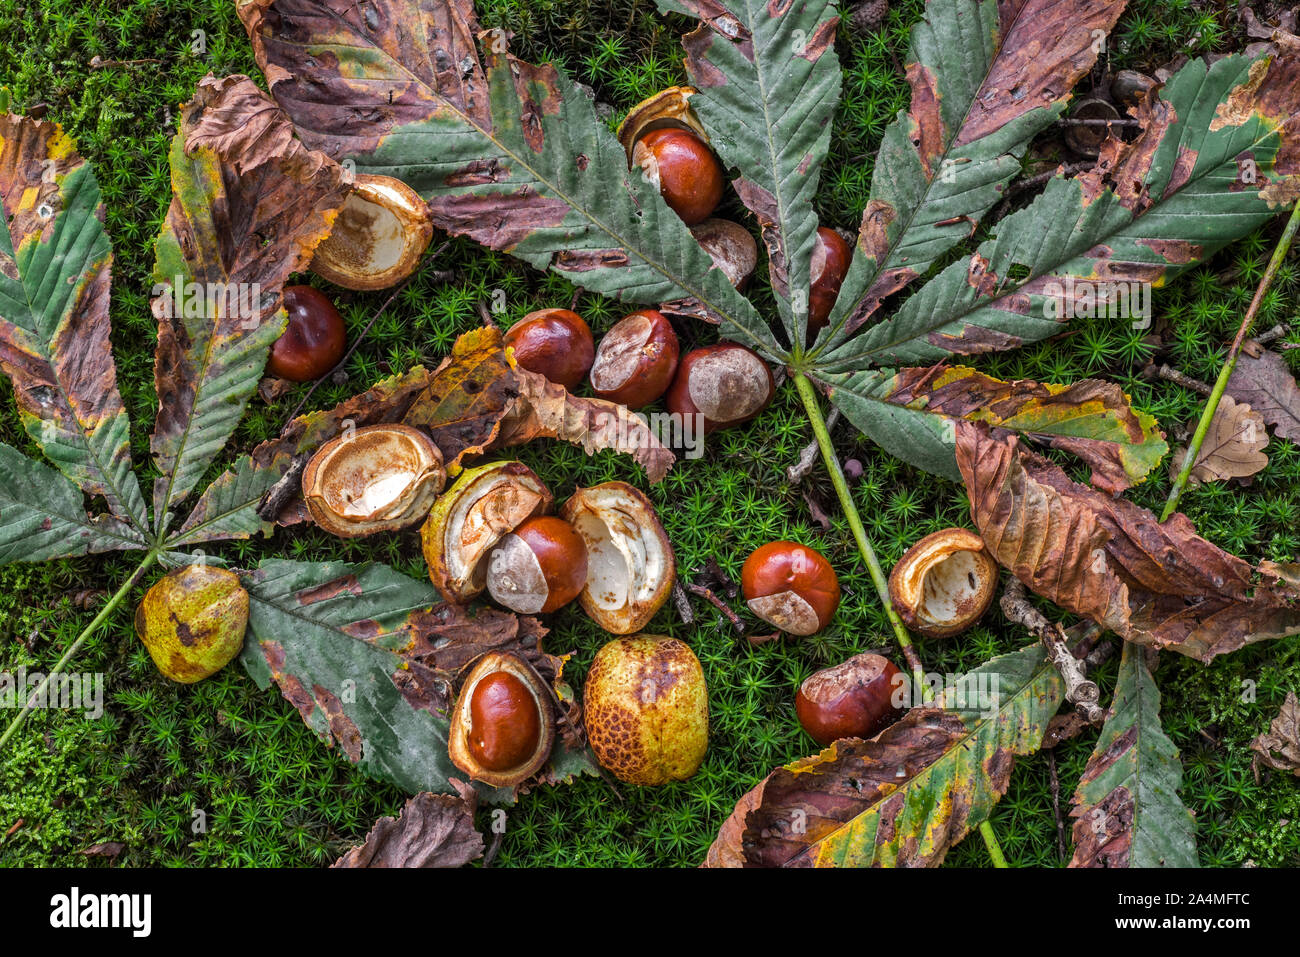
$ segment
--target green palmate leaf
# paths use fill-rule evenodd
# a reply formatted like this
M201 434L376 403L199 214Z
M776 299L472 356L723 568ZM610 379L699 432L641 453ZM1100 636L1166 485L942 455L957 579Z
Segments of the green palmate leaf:
M351 566L343 563L301 563L269 559L243 578L250 595L249 634L240 661L261 688L275 682L313 730L370 775L410 791L453 792L449 779L467 777L452 764L447 751L451 682L464 663L490 648L510 649L536 663L547 658L556 681L560 662L538 651L542 630L535 621L494 610L442 605L433 585L400 574L382 565ZM576 746L572 754L559 744L552 765L542 779L553 783L593 769L587 749ZM514 800L515 789L478 786L479 795L494 802Z
M741 800L709 853L710 863L794 866L933 866L941 863L948 849L982 822L1007 788L1014 758L1039 750L1049 720L1064 700L1061 678L1038 644L994 659L959 679L931 706L918 707L872 740L842 739L818 755L777 770Z
M294 122L305 143L365 172L397 176L426 196L435 225L509 253L538 268L548 268L593 291L633 303L693 298L731 337L773 356L781 351L759 314L730 284L649 182L629 172L623 149L596 116L592 100L552 66L532 66L507 54L505 34L493 30L486 35L485 68L473 41L479 29L470 0L380 0L362 5L313 0L245 0L238 8L274 96Z
M121 549L142 549L146 544L138 531L110 516L91 517L86 514L81 491L55 470L31 459L9 446L0 444L0 564L16 561L41 561Z
M955 425L958 420L985 423L995 429L1018 433L1039 442L1074 453L1093 467L1092 483L1108 491L1116 493L1143 479L1169 450L1153 416L1132 409L1129 398L1115 384L1089 379L1069 386L1037 383L1025 380L1004 383L969 368L937 366L929 369L878 370L823 377L832 401L858 429L891 454L928 471L961 482L955 454Z
M367 390L329 409L312 412L294 418L278 437L261 442L249 456L242 456L204 491L187 520L169 542L170 547L184 547L206 541L248 537L270 529L270 523L258 516L258 507L266 493L291 470L296 460L313 452L322 444L347 429L401 421L413 401L429 385L430 373L420 365L405 372L382 380Z
M927 271L941 256L970 235L1016 173L1028 142L1060 114L1078 80L1093 66L1104 39L1126 5L1119 0L929 0L924 20L913 29L906 70L912 93L911 109L887 129L876 160L871 198L863 214L855 256L818 349L834 348L870 318L887 298Z
M1176 795L1183 777L1177 749L1163 732L1159 720L1160 694L1145 663L1142 648L1126 642L1117 687L1103 730L1073 798L1073 832L1075 850L1070 867L1198 867L1193 817Z
M186 106L170 153L174 197L156 244L154 313L160 324L154 376L160 406L150 445L161 474L154 488L155 525L162 529L168 510L188 495L235 428L259 380L271 345L284 329L281 290L289 275L305 268L347 195L342 170L322 154L310 152L293 138L291 123L245 76L202 80L194 100Z
M739 197L758 219L770 257L769 272L781 315L792 342L804 342L809 300L811 260L818 220L813 203L823 160L828 150L832 119L840 90L840 69L833 45L838 18L829 0L775 3L759 0L657 0L661 10L691 14L703 23L684 39L688 75L699 92L690 101L724 162L741 173L734 183Z
M23 425L53 463L88 494L103 497L114 517L142 529L149 526L143 494L132 470L129 442L130 424L119 393L109 337L109 293L112 252L102 221L104 215L98 184L91 169L56 124L0 113L0 350L0 367L11 380Z
M1197 59L1183 68L1136 111L1144 130L1131 144L1109 139L1095 169L1075 179L1054 178L1033 204L998 223L996 238L981 245L973 256L949 266L904 303L897 313L826 356L822 365L829 371L853 371L868 363L933 362L947 356L1009 348L1057 334L1073 316L1138 314L1134 322L1147 322L1150 289L1253 230L1292 203L1300 189L1300 54L1291 43L1278 56L1227 57L1209 66Z

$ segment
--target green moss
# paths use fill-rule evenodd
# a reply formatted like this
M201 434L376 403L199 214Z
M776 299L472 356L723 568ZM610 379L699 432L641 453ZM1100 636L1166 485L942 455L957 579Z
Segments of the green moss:
M278 694L260 691L235 667L191 688L163 681L131 631L131 607L122 607L83 650L74 668L104 674L107 714L93 722L76 713L37 711L0 762L0 835L22 822L0 845L0 864L95 864L76 852L98 841L121 840L132 865L281 865L326 863L362 837L376 817L397 812L406 796L362 776L314 735ZM811 752L790 708L796 687L812 671L856 652L892 647L889 627L821 468L799 489L783 474L812 436L789 388L752 426L714 436L703 459L682 463L661 486L649 488L688 575L713 559L733 578L751 549L773 538L793 538L823 550L841 574L845 602L832 628L814 638L749 647L707 603L694 602L698 624L686 628L666 609L651 628L689 639L705 667L712 707L712 744L703 769L692 780L648 791L591 780L530 794L509 812L498 864L631 866L697 863L738 797L777 764ZM170 202L166 150L180 104L205 73L258 72L228 0L47 0L37 24L11 0L0 0L0 77L21 109L40 103L75 136L101 179L115 255L112 319L122 392L132 415L135 462L146 478L153 408L150 244ZM1196 813L1204 864L1300 864L1300 791L1278 774L1253 780L1248 743L1270 723L1288 689L1300 688L1300 651L1294 638L1249 649L1208 666L1166 655L1158 673L1167 730L1186 758L1185 801ZM378 321L348 366L349 382L318 387L310 405L323 408L414 362L437 364L457 335L479 324L478 305L501 301L503 328L534 308L569 304L575 288L466 241L451 240L435 265L455 274L446 282L425 271ZM687 25L634 0L479 0L484 24L511 29L520 56L560 60L619 115L641 98L684 77L677 37ZM874 152L885 127L909 101L899 62L922 2L906 0L871 34L840 33L844 91L818 202L824 221L852 229L868 196ZM0 661L5 669L49 667L94 613L82 591L115 589L132 571L128 558L0 568ZM1154 353L1145 333L1122 320L1097 320L1058 340L975 362L994 376L1069 381L1093 375L1115 379L1168 429L1198 416L1201 397L1140 373ZM1168 360L1190 375L1211 380L1273 244L1270 227L1155 295L1156 328L1167 330ZM1300 546L1300 449L1274 440L1268 467L1249 488L1206 486L1188 491L1183 505L1208 538L1253 559L1291 560ZM852 491L886 568L923 534L970 519L964 491L894 461L842 426L834 433L841 457L864 465ZM1151 68L1181 51L1227 50L1242 43L1234 17L1181 0L1139 0L1120 23L1111 65ZM992 821L1012 863L1059 864L1047 757L1020 761ZM424 573L416 534L344 542L307 527L215 550L234 565L251 565L263 556L386 562L415 577ZM560 497L577 486L636 475L624 459L541 442L520 453ZM928 670L958 673L1028 640L994 614L958 640L917 642ZM605 636L573 608L554 615L548 649L573 653L569 671L576 684ZM306 392L301 387L268 407L254 400L232 443L231 455L274 433ZM1096 736L1086 735L1057 749L1063 814ZM1261 313L1261 327L1295 315L1296 270L1287 267ZM386 297L332 291L354 337ZM598 334L619 318L624 308L584 292L576 305ZM0 439L35 453L17 425L7 385L0 386ZM985 866L988 853L975 837L949 855L952 866ZM1168 489L1163 474L1135 491L1136 501L1158 509ZM156 57L165 62L91 69L93 59ZM827 530L814 521L804 491L830 516ZM206 53L191 52L192 30L205 30ZM1247 678L1257 684L1255 702L1240 699ZM1114 685L1113 663L1100 674L1105 689ZM699 326L689 334L704 343L714 334Z

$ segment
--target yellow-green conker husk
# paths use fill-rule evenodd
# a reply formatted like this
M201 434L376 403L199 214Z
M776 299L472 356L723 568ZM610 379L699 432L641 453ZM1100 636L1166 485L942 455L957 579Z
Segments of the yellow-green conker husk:
M135 628L160 672L169 679L181 683L194 683L213 675L231 661L243 645L249 611L249 597L236 574L225 569L204 565L192 565L168 573L148 590L136 611Z
M636 785L656 785L691 777L698 769L706 753L708 740L708 701L702 665L689 646L677 639L660 635L644 634L612 640L599 650L588 673L584 693L585 723L590 743L599 763L621 780Z

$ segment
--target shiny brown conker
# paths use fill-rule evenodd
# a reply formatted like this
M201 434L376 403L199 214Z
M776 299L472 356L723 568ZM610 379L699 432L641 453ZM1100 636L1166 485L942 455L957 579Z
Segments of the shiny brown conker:
M724 342L693 350L681 358L675 377L666 395L665 404L669 411L681 416L704 415L704 433L745 423L757 416L770 402L775 390L775 382L768 366L757 353L737 343Z
M807 327L810 334L814 334L826 325L849 268L853 252L848 244L835 230L819 226L811 260L809 308Z
M679 351L678 339L669 320L656 309L644 309L631 313L613 326L602 339L597 349L589 377L593 391L600 398L619 403L633 409L645 406L661 397L671 384L678 367Z
M837 665L816 672L803 682L796 698L796 713L801 726L823 748L841 738L870 738L898 719L904 710L894 702L902 700L902 673L898 667L880 655L867 653L857 655Z
M791 541L778 541L759 547L745 560L741 575L742 592L751 611L761 619L789 634L807 636L823 629L829 624L839 604L841 592L836 573L828 560L814 549Z
M665 127L646 133L633 146L633 164L641 169L646 178L656 185L668 206L690 227L707 219L721 201L725 183L725 173L721 164L710 148L700 137L690 130Z
M470 753L481 766L489 771L500 772L516 767L534 753L540 736L541 722L536 701L524 682L510 672L500 671L485 677L475 685L470 701L470 722L468 741Z
M289 318L284 332L271 348L267 369L271 375L294 382L308 382L319 378L334 368L343 357L347 346L346 327L342 318L328 297L313 287L302 285L286 286L283 292L283 304Z
M552 516L540 516L528 520L503 537L490 554L486 581L489 592L496 602L520 614L544 614L552 612L576 599L587 583L588 555L585 540L566 520Z
M504 335L505 345L513 348L516 362L520 367L539 374L571 391L578 387L592 366L595 353L594 339L586 322L576 312L561 308L550 308L529 313Z

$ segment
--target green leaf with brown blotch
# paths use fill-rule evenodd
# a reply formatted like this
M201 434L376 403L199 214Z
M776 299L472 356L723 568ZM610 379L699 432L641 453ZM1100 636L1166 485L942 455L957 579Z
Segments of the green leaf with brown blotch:
M292 118L303 141L340 161L351 160L360 172L396 176L427 198L431 219L440 228L513 255L540 269L549 269L594 292L638 304L693 297L733 338L770 355L781 352L769 328L662 200L655 185L630 172L624 150L596 115L592 99L552 65L533 66L509 55L504 31L485 31L482 58L474 42L480 31L471 0L374 0L361 6L320 0L241 0L238 9L274 97Z
M1069 867L1198 867L1194 820L1177 796L1183 773L1176 748L1159 725L1160 694L1144 661L1145 651L1139 646L1125 642L1115 694L1099 738L1073 798L1073 836L1075 848Z
M1055 177L1030 205L998 222L995 237L930 280L891 316L820 358L825 371L855 371L870 364L929 363L951 356L1008 349L1059 333L1072 317L1113 316L1149 322L1150 291L1291 206L1300 189L1300 41L1282 39L1280 54L1253 59L1232 55L1207 66L1201 59L1189 62L1135 110L1142 132L1131 142L1107 139L1096 167L1074 179Z
M1057 671L1038 644L993 659L954 682L932 706L917 707L871 740L843 739L816 755L776 770L742 799L709 853L709 865L854 867L875 866L938 866L950 848L985 819L1007 788L1014 759L1038 751L1050 720L1063 702L1063 686Z
M207 541L247 537L270 530L271 524L258 516L258 507L269 490L289 472L296 459L309 454L350 426L357 429L370 425L400 422L416 396L427 387L431 374L420 365L388 378L331 408L294 417L278 437L261 442L248 456L242 456L204 491L184 525L168 542L169 547L181 548ZM306 518L305 510L286 509L277 520L280 525L293 524Z
M823 161L829 147L832 120L839 97L841 78L834 43L838 17L830 0L770 2L766 0L656 0L661 10L690 15L702 23L683 39L687 74L698 92L689 100L725 165L740 170L733 184L740 199L756 217L769 253L769 274L781 318L791 341L805 342L812 257L819 220L813 203Z
M1177 512L1163 524L1147 509L1071 481L1057 465L1020 448L1016 436L993 437L984 426L957 423L957 459L971 504L972 519L993 556L1035 593L1136 643L1169 649L1205 661L1255 642L1300 632L1300 590L1263 567L1257 570L1197 535L1187 516Z
M966 367L939 367L880 370L822 377L831 399L855 427L887 451L922 469L961 482L955 456L955 425L958 420L984 423L998 431L1014 432L1054 448L1070 451L1092 466L1092 482L1115 494L1145 478L1159 463L1168 448L1153 416L1132 409L1129 398L1116 384L1087 379L1069 386L1022 381L1003 382Z
M336 746L365 773L410 791L452 792L451 778L466 777L449 761L447 739L454 681L464 661L494 647L524 655L562 696L562 660L545 654L539 645L546 630L535 620L492 609L442 604L433 586L377 564L306 563L269 559L242 577L250 596L249 634L239 660L262 689L274 683L327 745ZM560 716L562 733L552 762L564 771L544 770L537 780L555 782L594 767L584 741L565 726L574 712L569 708ZM513 801L517 789L474 785L482 798L494 802Z
M325 237L346 196L343 170L322 154L308 151L294 137L289 119L246 77L234 76L221 79L205 78L182 114L181 127L170 148L173 198L155 248L153 312L159 323L155 378L159 409L150 445L160 473L154 488L155 528L167 524L167 512L188 495L233 432L259 380L271 346L283 330L286 319L280 292L289 275L306 267L317 244Z
M0 367L11 381L22 424L53 464L91 496L102 496L114 517L141 530L150 526L144 496L132 469L129 441L130 424L119 391L109 335L109 296L112 250L103 225L104 211L95 174L57 124L0 112L0 299Z
M82 491L60 473L6 445L0 443L0 564L17 561L42 561L122 549L143 549L147 545L139 531L108 515L92 517L85 512Z
M1112 28L1126 4L1119 0L929 0L924 19L913 28L905 67L912 94L910 110L887 128L875 161L871 196L863 214L853 261L830 319L815 348L825 351L841 344L877 312L884 301L923 274L949 250L971 236L980 221L1003 196L1032 138L1059 117L1076 83L1090 70L1104 46L1096 41ZM913 361L917 356L900 356L882 361Z

